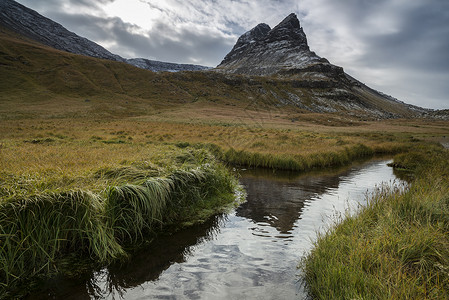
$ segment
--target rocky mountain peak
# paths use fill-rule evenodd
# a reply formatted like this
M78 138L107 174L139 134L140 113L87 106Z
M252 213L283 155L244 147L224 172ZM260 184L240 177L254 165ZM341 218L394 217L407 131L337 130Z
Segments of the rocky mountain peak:
M264 23L261 23L249 31L240 36L230 53L225 57L222 63L225 62L231 61L236 58L239 54L244 52L247 48L251 46L252 43L259 41L265 38L270 30L271 30L270 26Z
M248 43L252 41L257 41L263 39L268 33L271 29L270 26L264 23L261 23L249 31L244 34L238 39L237 44L242 43Z
M288 15L288 16L272 29L266 24L260 24L255 27L241 36L231 51L226 56L216 70L227 73L254 75L270 75L288 72L292 70L304 69L317 64L326 64L330 65L327 60L321 58L309 50L306 36L295 13Z
M309 50L306 36L295 13L293 13L288 16L275 27L268 33L267 40L272 43L278 41L289 42L291 47L298 47L304 50Z
M291 13L274 28L278 28L283 27L290 28L295 28L300 29L300 23L295 13Z

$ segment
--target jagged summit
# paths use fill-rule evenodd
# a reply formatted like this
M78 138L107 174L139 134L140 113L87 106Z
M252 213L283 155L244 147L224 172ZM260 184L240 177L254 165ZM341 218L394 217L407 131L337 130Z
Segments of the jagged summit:
M288 72L294 72L294 70L309 68L330 71L334 73L342 73L342 69L332 65L325 59L318 56L309 49L306 36L295 13L293 13L288 16L272 29L266 24L260 24L244 34L239 38L235 46L216 69L216 70L228 73L255 75L270 75Z
M240 44L247 44L253 41L257 41L263 39L268 33L271 29L269 25L264 23L261 23L240 37L238 41L237 42L236 46Z
M288 42L291 46L298 47L298 50L308 51L309 49L306 36L295 13L293 13L288 16L269 32L267 38L268 42L274 42L279 41Z
M237 58L238 55L243 53L247 48L251 46L252 43L259 41L266 37L268 33L271 29L270 26L264 23L261 23L249 31L240 36L233 48L225 57L221 64L229 62Z

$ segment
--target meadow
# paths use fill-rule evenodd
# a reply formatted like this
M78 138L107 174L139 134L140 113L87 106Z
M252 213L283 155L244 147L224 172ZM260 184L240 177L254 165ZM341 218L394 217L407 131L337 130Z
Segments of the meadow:
M317 299L447 299L449 295L449 211L449 153L439 145L425 145L395 156L392 166L410 172L413 179L409 187L382 186L369 199L367 206L360 208L359 212L345 215L318 237L313 249L300 265L305 275L305 280L310 293Z
M449 136L449 129L445 122L422 120L401 120L377 121L349 120L339 115L304 113L252 107L237 108L228 105L204 103L200 101L161 109L149 114L138 116L115 112L111 115L94 114L86 117L56 114L57 110L53 105L42 105L40 113L26 114L11 112L0 121L0 145L1 249L0 254L2 290L7 293L27 279L64 272L67 257L83 258L99 265L126 258L131 246L150 240L156 234L201 221L235 203L236 179L229 169L236 166L276 168L301 171L345 165L356 159L368 158L377 154L393 154L406 152L432 140L439 140Z

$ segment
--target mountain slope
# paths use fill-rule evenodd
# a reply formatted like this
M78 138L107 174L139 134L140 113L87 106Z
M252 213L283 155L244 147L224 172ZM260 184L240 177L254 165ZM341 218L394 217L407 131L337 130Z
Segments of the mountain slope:
M311 104L307 104L302 93L292 93L287 101L293 105L312 111L324 112L353 111L363 112L372 117L382 118L411 117L428 113L428 110L406 104L372 89L345 73L343 68L330 64L328 60L317 55L309 49L306 36L295 14L291 14L272 29L266 24L260 24L241 36L233 48L213 71L222 73L255 76L268 76L282 80L293 81L296 88L308 88L309 97L313 99Z
M181 64L153 61L141 58L135 59L126 59L110 52L101 46L68 30L61 25L18 3L12 0L0 0L0 25L40 43L56 49L76 54L128 63L137 67L146 69L157 72L162 71L169 71L200 70L209 69L207 67L185 64Z
M68 30L61 25L14 1L10 0L2 0L0 3L0 24L31 39L56 49L66 51L71 53L112 60L117 61L126 61L118 55L113 54L99 45Z

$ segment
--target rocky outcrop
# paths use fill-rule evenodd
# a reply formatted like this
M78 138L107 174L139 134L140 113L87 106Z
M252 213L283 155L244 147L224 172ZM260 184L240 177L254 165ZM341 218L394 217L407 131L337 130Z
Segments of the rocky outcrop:
M253 76L272 76L288 83L295 90L294 94L289 91L285 97L278 91L275 98L281 103L293 105L306 110L317 112L347 112L379 118L414 117L423 115L427 113L425 109L409 105L372 89L345 73L342 67L333 65L326 59L320 57L309 48L306 36L296 15L292 13L272 29L263 22L241 36L233 48L213 71L229 74L239 74Z
M241 36L231 51L217 67L216 70L228 73L265 76L263 75L284 74L290 74L302 72L329 72L343 74L343 69L331 64L325 59L320 57L310 50L308 45L306 36L296 15L292 13L276 26L272 30L267 24L261 23Z

